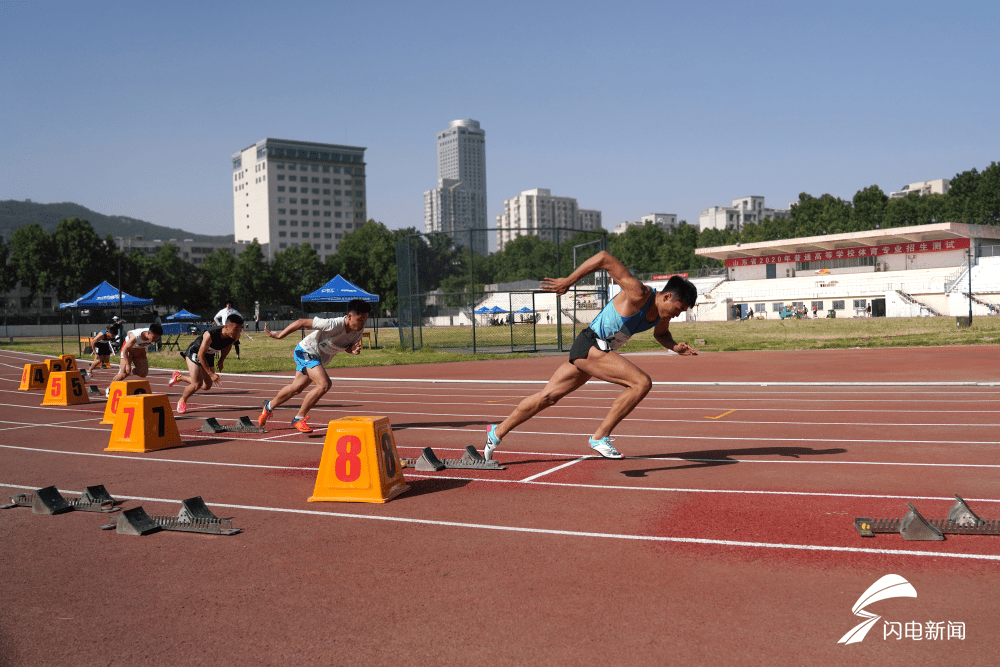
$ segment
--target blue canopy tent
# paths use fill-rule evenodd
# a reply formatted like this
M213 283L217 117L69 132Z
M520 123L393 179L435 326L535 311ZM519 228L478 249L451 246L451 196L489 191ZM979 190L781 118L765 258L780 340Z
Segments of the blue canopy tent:
M128 294L111 285L106 280L101 283L74 301L60 304L60 309L110 308L117 306L122 308L127 307L149 306L153 304L153 299L142 299ZM63 337L61 328L61 347L63 347ZM78 320L78 339L80 333Z
M489 308L484 305L474 311L477 314L488 314L492 312L490 308Z
M201 320L203 317L190 312L185 309L183 309L178 312L165 318L171 321L194 321Z
M370 302L379 302L379 296L366 292L338 274L327 283L315 291L302 297L301 301L306 303L325 302L348 302L354 299L359 299Z
M345 303L355 299L359 299L369 302L380 302L380 296L368 293L338 274L324 285L313 292L301 297L301 303ZM375 346L378 346L378 319L376 316L375 327Z

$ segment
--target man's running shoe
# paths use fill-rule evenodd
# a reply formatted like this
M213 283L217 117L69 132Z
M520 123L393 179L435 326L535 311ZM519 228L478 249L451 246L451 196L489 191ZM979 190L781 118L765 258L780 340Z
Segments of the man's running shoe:
M312 433L313 429L307 424L307 417L299 418L297 417L292 419L292 426L296 428L299 432L304 433Z
M272 416L273 412L270 408L269 401L265 400L263 403L263 409L257 421L257 425L260 427L264 427L268 419Z
M495 433L497 425L491 425L487 430L487 441L484 450L484 459L488 461L492 460L492 455L495 449L499 446L501 439L496 436Z
M599 453L603 458L618 459L623 458L623 455L615 449L611 442L613 438L606 436L598 440L589 439L590 447Z
M178 414L183 414L187 411L186 402L182 401L178 401L177 406L177 410Z
M106 398L109 398L110 394L110 385L106 388L105 393Z
M171 378L168 383L168 386L172 387L177 383L181 376L181 373L178 371L174 371Z

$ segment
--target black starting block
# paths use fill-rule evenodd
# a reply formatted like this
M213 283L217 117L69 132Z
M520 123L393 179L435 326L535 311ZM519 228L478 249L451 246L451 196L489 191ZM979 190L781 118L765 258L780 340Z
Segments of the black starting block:
M413 459L401 459L404 463L418 471L438 471L446 469L500 470L504 470L505 466L500 466L497 461L493 460L488 461L483 458L474 447L470 445L466 449L461 459L452 459L440 460L429 446L424 448L420 457Z
M252 422L249 416L244 416L239 418L235 425L223 425L215 418L207 418L199 430L205 433L239 432L256 433L266 433L265 429Z
M78 498L70 500L65 499L55 486L38 489L34 493L20 494L10 497L11 503L1 506L0 509L8 509L16 507L31 507L34 514L54 515L72 511L80 511L110 513L120 510L115 505L116 501L107 491L103 485L87 486L85 492Z
M114 529L117 534L134 535L145 535L163 530L209 534L230 535L239 533L243 529L233 528L231 518L218 518L210 511L200 496L183 500L179 516L157 515L148 515L141 506L123 512L115 522L100 527L105 530Z
M100 391L96 385L89 385L88 388L89 394L92 396L98 396L100 395Z
M925 519L912 503L908 503L908 512L901 518L872 518L862 517L854 519L854 525L860 537L873 537L877 533L898 533L909 541L943 541L946 534L989 535L1000 535L1000 520L988 521L982 519L971 510L964 500L956 494L956 501L945 519Z

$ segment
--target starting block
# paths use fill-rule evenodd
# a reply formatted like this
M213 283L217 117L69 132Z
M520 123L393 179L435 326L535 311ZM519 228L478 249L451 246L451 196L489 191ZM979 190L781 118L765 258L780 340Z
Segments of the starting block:
M91 402L79 371L73 371L50 371L43 399L41 406L66 405L73 405Z
M229 426L221 425L216 418L207 418L199 430L205 433L240 432L257 433L266 433L265 429L252 422L249 416L241 416L235 425Z
M149 452L183 445L168 398L166 394L138 394L124 397L120 401L118 414L114 421L108 447L103 451Z
M49 373L48 368L45 364L30 364L25 364L20 385L18 389L22 391L33 390L44 390L46 387Z
M32 513L53 515L73 511L83 511L108 513L117 511L121 508L115 507L116 501L107 491L103 485L87 486L84 493L78 499L68 500L63 497L55 486L47 487L28 494L20 494L10 497L11 504L0 506L0 510L16 507L32 507Z
M152 394L148 380L127 380L122 381L112 382L109 388L109 392L104 415L101 424L113 424L118 414L122 397L143 394Z
M960 496L956 494L956 501L945 519L925 519L912 503L908 503L908 513L901 518L876 518L860 517L854 519L854 525L860 537L874 537L875 533L899 533L907 541L944 541L947 534L1000 535L1000 520L986 521L977 516Z
M123 512L115 522L100 527L106 530L115 529L117 534L136 535L145 535L163 530L209 534L231 535L239 533L243 529L233 528L231 518L218 518L208 508L200 496L184 500L178 516L148 515L141 506Z
M100 396L99 388L95 385L89 385L88 388L90 397L91 396Z
M479 454L475 447L470 445L466 447L465 454L459 459L452 459L440 460L429 446L422 450L421 456L415 459L401 459L405 464L411 466L418 471L438 471L446 469L502 470L506 469L495 460L487 461Z
M404 481L389 419L383 416L373 417L346 417L329 423L314 492L308 501L359 502L385 503L410 488Z

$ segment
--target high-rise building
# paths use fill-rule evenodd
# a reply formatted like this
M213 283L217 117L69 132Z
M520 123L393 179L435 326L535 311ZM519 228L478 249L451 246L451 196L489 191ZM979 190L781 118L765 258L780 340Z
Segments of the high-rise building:
M260 244L268 244L268 257L288 247L311 244L323 260L334 253L345 235L362 226L366 220L365 148L267 138L233 155L234 229L236 242L249 242L256 238Z
M573 231L560 231L557 237L555 229L566 230L591 231L602 229L601 211L579 209L576 198L552 196L549 189L539 188L525 191L515 197L504 201L504 213L497 217L497 238L498 250L503 250L506 244L520 236L534 235L547 240L558 242L567 240Z
M438 173L438 187L424 192L425 228L426 233L442 232L450 235L456 246L471 247L474 252L484 255L488 252L486 205L485 134L478 121L467 119L452 121L447 129L437 133ZM475 233L469 230L484 230Z
M790 218L790 209L771 209L765 207L765 200L763 196L749 196L733 200L732 207L718 206L710 207L702 211L699 217L699 232L708 229L731 230L740 231L744 224L752 222L758 224L765 219Z

